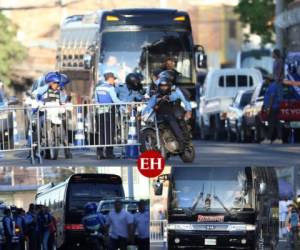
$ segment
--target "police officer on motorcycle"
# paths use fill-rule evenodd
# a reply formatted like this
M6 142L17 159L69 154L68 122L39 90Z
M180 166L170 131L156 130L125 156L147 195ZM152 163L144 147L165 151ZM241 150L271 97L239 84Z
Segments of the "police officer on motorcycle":
M102 249L103 244L99 243L101 239L104 244L104 240L103 236L105 232L105 228L106 222L105 217L102 213L97 213L97 204L94 202L89 202L85 204L84 209L84 216L82 219L82 223L88 235L87 237L87 241L90 245L89 249L100 250Z
M120 100L124 102L131 102L138 101L136 102L142 101L143 97L145 93L141 82L142 78L142 75L138 73L131 73L127 75L125 80L125 84L121 83L119 83L116 87L116 92Z
M146 108L143 110L143 114L150 113L153 109L157 114L158 119L161 119L167 123L176 137L180 145L180 151L184 150L186 143L182 130L179 124L179 120L182 119L187 120L191 119L192 113L192 109L190 104L182 92L179 88L172 84L171 78L161 75L156 82L157 86L158 86L157 93L151 97ZM184 105L184 109L177 105L180 100Z
M37 101L40 101L44 103L49 102L54 102L58 101L60 104L64 104L67 100L67 96L64 90L65 86L71 81L67 75L57 72L50 72L45 75L44 79L45 85L39 88L35 91L35 97ZM72 158L72 155L69 148L68 150L67 147L64 151L65 153L65 157L68 158ZM65 133L67 133L65 125L67 124L63 123ZM67 144L67 139L65 139L63 144ZM44 114L42 113L38 115L42 116ZM40 119L41 122L45 119ZM43 124L40 125L43 126Z

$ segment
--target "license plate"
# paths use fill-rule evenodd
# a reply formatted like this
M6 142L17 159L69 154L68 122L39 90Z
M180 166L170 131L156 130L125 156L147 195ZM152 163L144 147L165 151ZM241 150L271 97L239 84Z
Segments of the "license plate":
M300 122L291 122L290 125L291 128L300 128Z
M205 240L204 244L210 246L216 246L216 239L205 239Z

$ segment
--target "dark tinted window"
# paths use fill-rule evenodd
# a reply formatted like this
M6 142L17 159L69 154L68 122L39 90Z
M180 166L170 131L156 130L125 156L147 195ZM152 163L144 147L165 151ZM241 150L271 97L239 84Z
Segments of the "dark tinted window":
M259 96L260 97L264 96L267 88L268 86L268 84L264 83L260 91Z
M241 98L240 105L240 107L245 107L246 105L250 103L252 95L252 92L246 92L248 93L244 93Z
M238 87L247 87L248 85L248 77L245 75L238 75Z
M124 197L123 188L121 184L113 184L91 183L73 183L69 184L68 195L68 206L67 210L68 212L67 221L75 223L80 222L83 211L84 205L88 202L95 202L97 203L104 199L111 199L115 197Z
M224 87L224 78L222 75L219 79L219 85L220 87Z
M231 75L227 76L226 77L226 86L229 87L235 87L236 85L236 76L235 75L229 76Z

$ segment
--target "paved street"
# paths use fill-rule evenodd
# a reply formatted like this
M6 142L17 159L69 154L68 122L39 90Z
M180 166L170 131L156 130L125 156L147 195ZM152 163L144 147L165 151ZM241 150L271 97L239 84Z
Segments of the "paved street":
M236 166L241 166L244 162L248 165L267 166L295 166L300 165L299 155L300 149L300 144L288 145L270 145L248 144L243 144L207 141L194 141L196 149L196 158L193 164L184 164L179 157L171 157L166 163L172 166L209 166L213 167ZM94 150L82 151L73 151L73 159L64 159L63 155L56 161L44 160L42 166L124 166L132 166L136 165L136 160L123 159L105 160L97 161ZM26 159L26 152L10 153L6 152L0 159L0 166L31 166L30 161Z

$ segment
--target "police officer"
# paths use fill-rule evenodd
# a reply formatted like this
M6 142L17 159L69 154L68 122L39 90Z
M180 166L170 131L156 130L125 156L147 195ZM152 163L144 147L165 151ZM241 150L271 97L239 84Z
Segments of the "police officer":
M63 104L67 102L67 95L64 90L65 86L71 81L67 75L57 72L49 72L49 73L45 75L44 80L46 84L35 91L36 100L44 102L54 102L59 101L60 104ZM72 155L70 149L66 148L64 149L65 157L68 158L72 158ZM65 135L67 133L66 128L66 124L64 121L63 123ZM63 140L64 146L68 144L67 138L64 138L64 142ZM42 119L41 117L40 121L44 121L43 117ZM40 125L43 126L43 124ZM44 114L39 114L42 115Z
M25 250L25 243L24 234L26 225L25 224L25 220L23 214L23 209L21 208L17 208L16 211L15 218L14 216L15 225L18 226L19 230L19 240L20 250Z
M105 228L106 222L105 217L102 213L97 213L97 204L94 202L87 202L84 207L84 211L85 215L82 219L82 223L87 233L91 234L96 232L97 233L88 239L92 242L88 242L92 245L90 249L94 249L96 250L101 249L101 247L99 241L100 236L105 232Z
M30 250L38 250L37 243L38 239L37 230L37 217L35 209L35 205L31 203L29 206L29 209L25 216L26 230L28 237L29 244L28 245Z
M192 113L192 109L190 104L184 96L181 90L175 86L172 86L172 83L169 78L162 77L157 82L158 86L158 90L157 94L152 96L149 101L147 107L143 110L143 114L150 112L154 109L160 119L162 119L169 124L170 127L177 139L181 148L180 149L181 152L184 148L186 143L181 127L179 125L178 120L183 118L187 120L191 119ZM182 110L175 102L180 101L184 104L185 110Z
M145 206L145 202L144 200L140 200L138 204L138 209L139 209L138 213L134 214L134 221L135 231L137 232L136 243L137 241L138 250L149 250L149 230L150 226L149 224L150 220L149 211L146 210Z
M117 95L121 101L126 102L142 101L145 92L142 85L141 80L142 76L140 74L136 73L131 73L126 76L125 84L121 83L119 83L116 87L116 91Z
M65 86L70 82L70 80L67 75L59 73L60 72L50 72L45 75L44 80L46 84L43 86L38 88L35 92L36 99L39 100L46 102L47 101L54 101L58 100L62 103L65 103L67 96L66 98L66 94L64 91Z
M104 75L105 82L99 85L95 89L95 103L99 104L103 104L103 106L98 107L96 118L96 130L99 134L100 140L100 145L114 144L115 129L116 131L115 124L115 116L116 108L113 106L105 105L106 104L121 103L120 99L117 96L115 88L115 82L116 78L113 73L109 72ZM104 159L102 158L112 159L115 157L113 153L113 147L109 145L106 149L106 154L104 157L103 147L97 149L97 159Z
M4 216L2 220L4 233L5 241L5 249L10 250L13 248L12 241L12 239L14 235L14 224L13 219L11 214L11 210L9 208L5 208L4 211Z
M114 205L114 210L110 211L107 218L107 223L109 227L110 236L109 249L110 250L125 250L127 249L127 245L133 241L133 221L134 223L133 215L123 209L121 201L118 199L116 199Z

